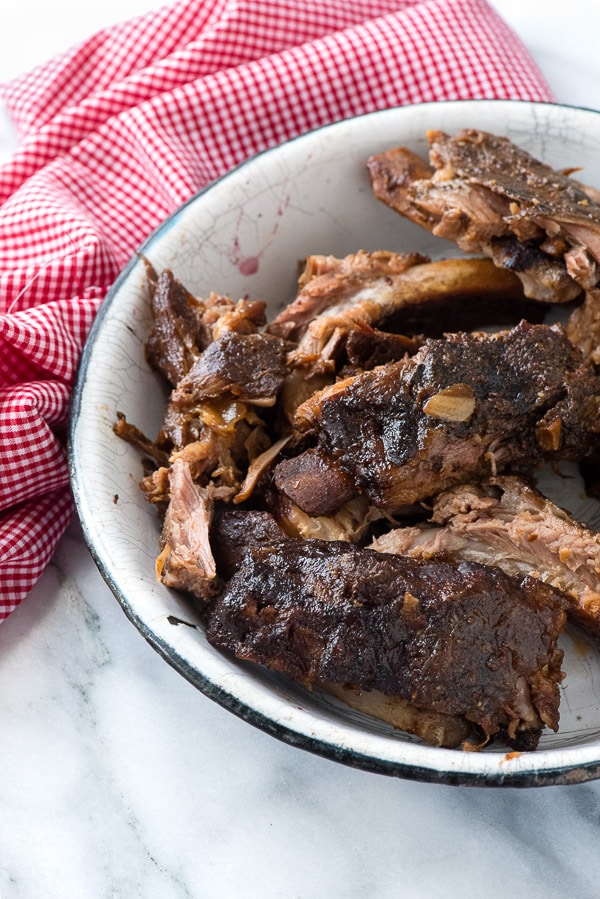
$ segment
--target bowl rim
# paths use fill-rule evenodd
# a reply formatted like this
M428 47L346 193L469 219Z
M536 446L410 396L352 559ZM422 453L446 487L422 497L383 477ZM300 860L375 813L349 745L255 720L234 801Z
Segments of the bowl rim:
M581 106L545 101L530 101L518 99L479 99L432 101L390 107L350 117L310 130L270 147L244 160L194 193L156 226L134 252L106 293L86 338L78 364L72 393L67 438L67 457L71 490L82 533L94 563L127 617L150 645L173 668L206 696L248 723L287 744L358 769L417 781L461 786L526 787L577 784L600 778L600 758L582 762L573 757L580 751L579 747L559 750L564 759L563 764L536 766L535 761L558 750L539 750L528 754L533 764L525 770L510 770L499 765L497 771L478 772L448 769L377 757L348 746L342 746L274 720L214 682L196 668L170 644L154 632L134 610L113 576L109 565L98 550L84 508L85 485L81 473L76 447L76 438L90 361L97 337L124 284L145 253L189 206L195 204L212 189L234 178L260 158L283 151L292 144L314 140L317 135L346 127L351 123L423 108L456 106L499 105L544 108L598 117L600 111Z

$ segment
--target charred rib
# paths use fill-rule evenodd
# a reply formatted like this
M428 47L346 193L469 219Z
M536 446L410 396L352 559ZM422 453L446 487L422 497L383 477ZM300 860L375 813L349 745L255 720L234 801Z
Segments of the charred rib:
M561 654L555 643L565 621L562 596L540 581L528 578L521 584L500 571L471 563L426 562L373 552L347 544L289 539L249 550L237 572L209 610L207 637L215 647L233 652L238 658L268 666L307 684L319 682L348 685L404 698L419 708L465 717L488 738L502 730L514 741L524 734L535 742L543 726L557 728Z
M359 492L365 494L375 506L392 513L408 504L416 503L452 486L512 468L528 468L546 461L581 458L590 450L599 427L600 381L574 348L560 326L531 325L524 322L512 330L492 335L455 333L442 340L428 340L414 357L340 381L309 398L297 411L294 422L299 432L315 441L320 462L348 473ZM283 470L275 469L279 489L289 495ZM296 488L293 501L303 509L303 498ZM450 392L453 396L453 411L444 413ZM464 405L460 415L455 403ZM312 504L312 514L319 514Z
M465 252L483 252L493 257L496 264L510 268L521 278L527 296L545 301L565 302L598 283L596 264L600 259L600 207L593 194L576 181L540 162L505 138L473 129L465 129L452 137L440 131L428 132L430 166L406 148L398 148L372 157L368 163L375 195L385 203L438 236L455 241ZM506 249L515 240L527 247L527 253Z

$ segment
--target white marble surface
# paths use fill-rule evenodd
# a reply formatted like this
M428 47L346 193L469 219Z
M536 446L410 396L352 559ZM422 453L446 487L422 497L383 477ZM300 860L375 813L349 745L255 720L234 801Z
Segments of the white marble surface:
M276 741L209 701L161 660L128 621L95 568L74 522L44 575L24 604L0 627L0 899L131 899L262 897L269 899L454 897L461 894L591 899L600 895L600 856L598 849L600 782L570 787L489 790L414 783L361 772L308 754ZM594 0L568 5L552 0L495 0L494 5L526 42L561 101L600 109L600 5ZM67 0L23 0L2 11L0 34L0 79L8 78L105 24L158 5L140 0L122 0L96 8ZM7 150L11 136L0 128L0 145Z

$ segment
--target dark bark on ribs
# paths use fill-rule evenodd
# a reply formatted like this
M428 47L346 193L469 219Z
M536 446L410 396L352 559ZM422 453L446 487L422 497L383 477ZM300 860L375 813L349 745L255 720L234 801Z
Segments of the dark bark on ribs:
M321 465L329 463L350 475L358 490L375 505L390 512L432 496L444 489L514 467L523 468L563 459L578 460L589 452L599 427L600 381L573 347L560 326L531 325L524 322L512 330L493 335L455 333L442 340L428 340L414 357L339 382L308 399L296 412L295 423L298 430L316 441ZM279 488L287 493L284 477L279 477ZM302 508L301 498L296 491L294 502Z
M299 455L279 463L275 469L274 478L275 486L287 495L292 502L300 504L303 511L312 516L322 516L330 514L355 497L358 492L351 476L317 451L310 449Z
M565 619L562 596L543 583L527 577L522 584L497 569L466 563L455 566L446 563L423 562L356 548L349 544L289 539L249 551L242 566L210 609L207 636L212 645L234 652L238 658L265 665L306 683L326 682L351 685L405 698L418 707L452 715L462 715L482 730L486 738L503 729L514 740L522 730L536 737L544 725L557 729L561 654L555 645Z
M211 428L215 433L214 440L222 446L228 439L235 456L244 457L243 445L251 428L262 424L262 419L254 407L271 406L275 403L277 393L281 390L287 371L287 344L280 339L263 333L246 335L230 332L210 344L172 392L164 419L163 430L175 447L180 448L192 442L206 438Z
M151 305L154 324L146 344L146 358L152 369L161 372L173 386L187 372L199 354L198 342L200 329L200 321L195 309L195 299L170 271L163 271L151 289Z
M168 269L156 276L151 270L149 281L152 311L154 323L146 345L146 358L151 367L162 374L174 386L187 374L204 349L215 339L227 332L254 333L258 327L265 324L265 303L241 300L236 303L229 298L212 293L207 300L201 300L193 296Z
M418 708L408 701L371 690L364 691L329 683L321 685L328 691L339 697L344 703L365 713L383 720L400 729L416 735L432 745L458 748L469 737L471 726L462 715L450 715ZM288 537L274 516L266 512L236 509L221 505L216 507L210 531L210 540L219 578L224 582L229 581L240 567L248 550L253 547L268 545ZM365 524L358 520L368 518L368 510L362 500L357 500L358 507L354 516L350 510L340 513L336 518L315 520L304 516L305 521L300 522L289 514L285 516L284 528L292 530L294 536L317 537L330 540L351 540L353 536L357 538Z
M365 323L359 323L348 331L346 339L345 348L349 365L364 370L369 370L381 365L401 360L406 355L413 355L422 343L422 339L406 337L402 334L390 333L376 329Z
M467 560L500 567L507 573L514 576L533 574L570 597L568 613L572 620L594 636L600 639L600 537L518 477L507 476L489 480L479 485L465 485L441 494L434 502L430 523L410 528L397 528L375 540L371 548L384 552L395 552L417 558L428 558L442 556L456 560Z
M185 377L179 383L172 396L172 403L177 408L191 407L207 399L219 397L227 393L248 402L274 400L282 385L287 372L286 357L288 346L286 342L274 336L263 333L248 335L229 332L208 346Z
M452 137L439 131L428 132L431 167L405 148L398 148L372 157L368 164L376 196L396 210L437 235L454 241L467 252L486 252L498 264L514 271L521 277L527 297L561 303L598 284L600 255L600 206L582 185L539 161L504 138L468 128Z
M285 535L274 517L268 512L234 509L223 506L215 510L210 533L210 541L219 576L225 581L231 579L241 564L246 553L249 548L271 543L283 539Z

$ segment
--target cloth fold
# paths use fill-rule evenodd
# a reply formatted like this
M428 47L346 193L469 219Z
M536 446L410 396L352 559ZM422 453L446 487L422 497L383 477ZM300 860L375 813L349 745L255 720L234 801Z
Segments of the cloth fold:
M0 170L0 618L7 616L27 594L46 565L72 514L64 440L71 390L81 349L95 314L116 275L151 230L193 194L253 154L325 124L383 108L417 102L477 98L552 99L550 89L523 44L485 0L184 0L98 33L44 65L0 87L0 93L20 138L18 150Z

